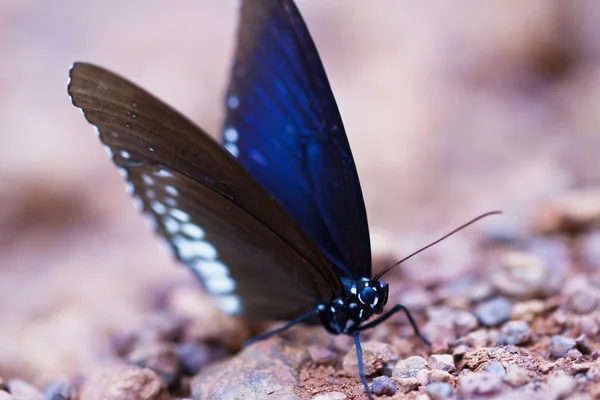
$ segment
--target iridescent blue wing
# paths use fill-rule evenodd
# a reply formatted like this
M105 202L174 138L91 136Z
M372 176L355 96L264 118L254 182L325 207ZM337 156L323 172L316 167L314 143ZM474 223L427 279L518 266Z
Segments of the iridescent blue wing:
M290 319L314 309L318 301L329 301L342 290L341 283L327 261L293 219L280 205L233 157L196 125L139 87L108 71L90 64L76 63L71 70L68 91L75 106L80 108L89 122L96 127L99 137L127 182L129 192L155 229L171 246L177 258L189 267L203 282L225 312L255 319Z
M227 114L223 130L223 145L284 207L303 228L334 265L339 275L351 277L371 277L371 259L368 224L362 193L354 161L340 116L321 61L311 37L299 12L291 0L243 0L234 63L226 99Z

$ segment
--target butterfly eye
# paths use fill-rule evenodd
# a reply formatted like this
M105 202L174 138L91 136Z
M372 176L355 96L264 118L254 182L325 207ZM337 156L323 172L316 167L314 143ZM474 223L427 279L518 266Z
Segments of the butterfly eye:
M376 300L376 294L375 290L371 287L367 286L362 289L359 295L359 299L363 304L367 304L372 305Z

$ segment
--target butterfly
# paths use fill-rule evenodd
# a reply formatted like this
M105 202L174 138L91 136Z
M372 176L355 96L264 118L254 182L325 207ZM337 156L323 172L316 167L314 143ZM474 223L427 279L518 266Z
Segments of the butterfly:
M177 259L195 274L225 313L253 320L282 320L288 322L280 328L259 336L255 340L265 339L300 322L321 323L330 333L352 335L356 346L360 377L368 397L372 397L363 369L359 336L361 331L377 325L398 311L404 311L416 334L425 342L408 310L400 304L383 313L388 297L388 285L381 278L384 272L372 278L369 230L362 192L354 160L339 112L320 58L304 21L292 0L242 0L237 45L225 102L227 111L220 144L183 115L136 85L103 68L85 63L75 63L71 69L68 90L72 102L95 128L101 141L126 181L128 191L154 230L168 243Z

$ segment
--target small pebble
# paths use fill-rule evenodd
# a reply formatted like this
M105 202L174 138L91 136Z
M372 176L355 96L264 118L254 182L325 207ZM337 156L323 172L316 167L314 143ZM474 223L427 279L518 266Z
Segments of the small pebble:
M492 277L492 284L502 295L516 299L526 300L547 294L548 287L550 283L550 278L548 268L545 262L539 257L531 253L519 251L514 251L506 254L503 260L503 264Z
M596 188L589 188L587 189L575 190L556 197L541 205L538 210L538 214L533 221L533 228L536 232L544 234L563 233L572 233L583 232L600 223L600 191Z
M548 390L551 394L551 397L557 399L561 399L566 397L574 391L576 387L576 383L575 379L569 376L565 375L555 375L548 380Z
M551 340L551 353L554 358L561 358L566 357L569 351L575 348L576 344L575 340L562 336L553 336Z
M584 354L588 354L592 352L591 345L589 341L589 340L585 334L582 334L576 339L575 340L577 348L580 351Z
M417 396L416 395L415 400L431 400L431 398L426 394L421 394Z
M185 374L192 375L196 374L213 359L211 349L207 345L191 342L181 344L177 347L176 351L179 358L179 362Z
M586 290L579 290L569 296L569 304L572 310L579 314L585 314L589 313L595 309L597 304L597 299Z
M566 358L573 360L575 360L579 359L583 357L583 355L580 351L575 348L568 351L565 357Z
M499 297L481 303L476 306L474 312L480 323L487 327L491 327L496 326L509 320L511 315L512 306L509 300L503 297Z
M505 376L506 372L502 364L498 361L493 361L485 368L485 372L501 376Z
M373 379L372 386L371 384L371 389L374 394L378 396L393 396L397 392L397 388L395 382L386 376L381 376Z
M148 342L146 343L141 343L127 356L127 360L131 363L139 366L143 368L149 368L159 375L167 387L174 383L179 377L180 371L179 359L176 347L171 343Z
M500 344L519 345L526 343L530 337L530 328L528 323L524 321L510 321L503 325L500 331L500 335L499 340Z
M512 312L512 318L516 320L523 320L527 322L531 322L537 317L541 315L544 311L546 307L544 301L540 300L528 300L530 301L519 302L513 305Z
M314 345L308 346L308 351L310 355L311 359L315 364L322 365L334 365L337 361L338 358L336 353L330 349L325 347Z
M122 400L126 399L147 400L167 400L171 398L168 393L160 377L152 370L131 365L115 365L105 367L98 370L87 376L82 386L79 398L87 400Z
M347 396L343 393L339 392L327 392L329 393L324 393L317 395L312 398L312 400L345 400Z
M466 373L459 377L459 389L461 394L465 396L484 395L489 395L497 393L502 389L503 381L501 376L488 373Z
M525 368L515 365L508 365L505 376L503 378L505 382L509 385L513 387L518 387L528 383L530 379L527 371Z
M405 359L398 361L394 368L392 372L392 376L398 378L411 378L416 377L419 370L428 369L428 365L426 360L421 357L417 356L412 356Z
M398 389L404 393L407 393L412 391L418 389L421 384L417 378L415 377L409 377L405 378L399 378L395 380L398 384Z
M583 362L585 363L574 363L571 365L570 372L571 375L575 375L579 373L583 373L589 371L592 366L592 364L588 362Z
M468 345L473 348L479 348L487 346L490 341L490 336L489 332L485 329L481 329L470 333L464 337L464 342Z
M473 331L478 328L479 324L477 318L471 312L465 311L456 311L456 312L453 318L456 333L459 337Z
M449 383L443 382L432 382L425 387L425 391L432 400L437 400L449 398L452 393L452 387Z
M467 353L468 349L469 349L467 345L461 344L462 345L458 345L453 351L453 356L456 357L460 357Z
M74 391L71 385L67 382L56 382L51 384L47 386L44 392L44 400L69 400L73 398Z
M24 400L43 400L44 396L42 392L35 387L29 383L23 380L19 379L13 379L8 381L8 386L10 394L17 400L23 399Z
M454 359L452 355L448 354L435 354L430 357L429 362L429 368L434 369L450 372L454 371L455 369Z
M367 341L362 344L363 365L365 375L371 376L381 372L388 362L395 356L390 345L386 343ZM357 373L358 369L358 364L355 347L353 350L347 353L343 360L343 367L346 372Z
M448 372L441 370L436 369L429 371L428 378L430 382L446 382L450 383L453 379L452 375Z

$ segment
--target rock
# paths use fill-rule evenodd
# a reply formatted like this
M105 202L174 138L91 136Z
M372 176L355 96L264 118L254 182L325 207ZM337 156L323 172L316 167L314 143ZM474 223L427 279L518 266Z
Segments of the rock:
M575 340L577 348L583 354L587 354L591 353L592 349L589 340L585 334L582 334Z
M530 300L528 301L520 302L513 305L512 312L512 318L516 320L523 320L527 322L532 322L535 318L539 316L543 313L545 309L545 305L544 301L540 300Z
M449 398L452 393L452 387L449 383L443 382L432 382L425 387L426 394L433 400L437 400Z
M525 368L515 365L508 365L505 376L503 378L505 382L509 385L513 387L518 387L523 385L529 382L530 378L529 377L528 372Z
M310 345L312 346L308 346L308 351L312 361L316 364L321 365L334 365L337 363L338 357L336 353L328 348L320 346L314 345Z
M587 314L596 309L597 304L598 300L595 296L591 294L589 290L585 290L581 289L583 290L578 290L573 293L571 293L568 299L568 303L571 309L575 312L579 314Z
M127 360L131 363L144 368L149 368L159 375L167 387L171 385L179 378L180 372L179 358L174 344L168 343L148 342L150 343L141 343L128 355Z
M575 349L572 349L568 351L565 357L566 358L572 360L577 360L582 358L583 356L583 355L579 350Z
M455 369L454 359L452 355L448 354L435 354L430 357L428 364L430 368L436 370L442 370L448 372L453 372L456 368Z
M481 329L470 333L463 338L464 342L468 345L473 348L479 348L487 346L491 341L489 332L485 329Z
M429 381L432 382L446 382L451 383L453 380L453 376L448 372L442 370L436 369L429 371L428 376Z
M131 365L114 365L97 370L87 377L81 389L80 398L87 400L169 400L170 398L160 377L152 370Z
M485 372L501 376L502 378L506 373L506 372L502 364L498 361L493 361L485 368Z
M538 213L533 220L533 230L538 233L544 234L563 233L577 233L586 231L591 228L600 224L600 189L584 189L570 192L552 199L538 208Z
M298 384L298 372L302 364L310 359L308 352L304 346L296 346L277 337L272 338L257 342L245 348L233 358L212 364L206 367L190 381L190 390L194 399L223 398L221 399L272 398L295 396L295 389ZM357 376L356 383L360 384Z
M44 392L44 400L71 400L74 396L74 390L70 383L66 382L57 382L51 384L47 386Z
M573 363L571 366L570 371L569 371L571 375L575 375L577 374L586 372L590 370L592 366L592 363L588 362L583 362L585 363Z
M329 392L327 393L320 394L318 395L313 397L312 400L344 400L348 397L343 393L339 392Z
M361 344L362 351L364 372L368 377L379 373L394 356L394 354L389 344L369 341ZM358 361L355 347L353 350L347 353L343 361L343 370L356 374L358 373Z
M528 323L524 321L509 321L501 327L499 339L500 344L519 345L526 343L529 339L530 332L530 328Z
M464 396L489 395L498 393L502 389L503 381L501 376L489 373L476 373L470 372L463 375L459 376L459 391Z
M398 303L402 304L408 309L412 312L419 312L423 311L427 308L433 304L434 300L431 292L427 290L420 288L411 288L401 293L398 299Z
M44 396L42 392L35 387L29 383L23 380L19 379L13 379L8 381L8 388L11 395L15 400L43 400Z
M469 349L467 345L461 344L457 346L456 346L454 350L453 351L453 356L456 357L461 357L465 354L467 353L468 349Z
M465 311L456 311L453 317L455 329L456 334L458 337L463 336L473 331L478 328L479 324L477 318L471 312Z
M575 340L562 336L553 336L551 340L551 353L554 358L561 358L566 357L569 351L575 348L576 344Z
M403 393L407 393L412 391L418 389L421 384L417 378L415 377L409 377L405 378L399 378L395 380L398 384L398 389Z
M183 343L176 348L176 352L178 357L182 372L188 375L195 375L204 367L220 355L225 355L221 354L216 355L214 349L206 345L198 343L188 342L190 343ZM224 353L223 349L220 350Z
M381 376L373 379L372 386L371 384L371 389L374 394L378 396L393 396L397 391L396 385L393 380L386 376Z
M575 379L569 376L565 375L556 375L547 380L548 388L547 392L549 392L551 398L562 399L573 393L576 387L576 383Z
M476 306L474 312L480 323L487 327L491 327L496 326L509 320L511 315L512 306L509 300L505 298L499 297L481 303Z
M527 300L539 297L545 297L554 292L555 283L551 278L547 265L541 258L533 254L519 251L515 251L506 254L501 267L492 275L492 282L495 288L503 295L514 299Z
M421 357L417 356L412 356L405 359L398 361L394 368L392 372L392 376L396 378L411 378L415 377L419 371L424 369L428 369L428 365L426 360Z

